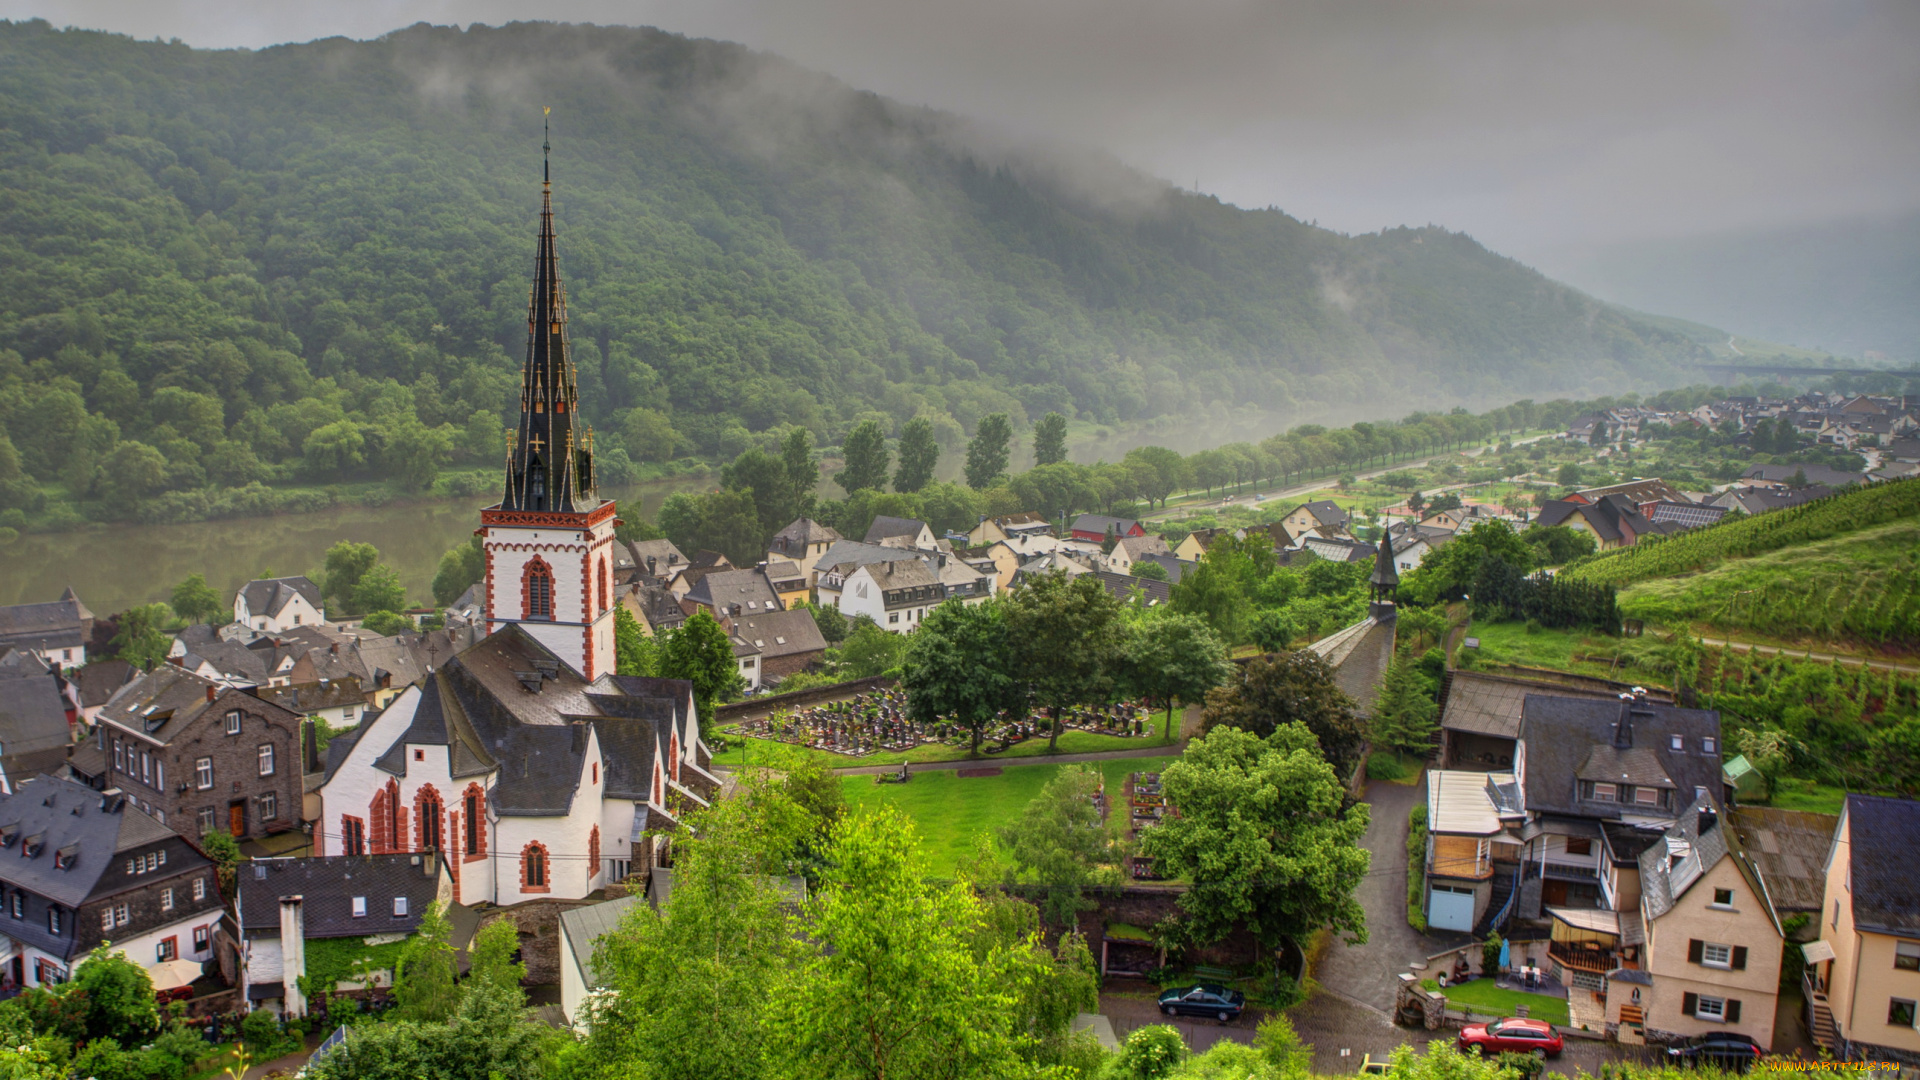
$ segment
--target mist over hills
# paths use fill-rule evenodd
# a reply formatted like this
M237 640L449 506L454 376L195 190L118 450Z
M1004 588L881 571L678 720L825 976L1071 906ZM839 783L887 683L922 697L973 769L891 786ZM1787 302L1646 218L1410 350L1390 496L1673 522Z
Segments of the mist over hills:
M1703 348L1436 226L1343 237L1273 209L1242 210L1141 175L1091 152L1008 146L958 117L900 105L740 46L641 29L527 24L465 30L420 25L368 42L333 39L254 51L213 51L31 23L0 25L0 351L0 424L28 477L78 499L106 497L132 457L157 491L405 471L410 454L490 463L514 401L537 213L541 105L553 107L555 199L584 407L605 441L639 460L736 453L761 432L803 423L829 446L863 414L931 415L949 446L988 411L1034 419L1051 408L1103 425L1259 411L1280 423L1541 394L1618 391L1682 382Z
M1858 219L1777 229L1615 245L1591 251L1568 252L1550 262L1570 280L1607 299L1638 309L1709 323L1740 334L1858 358L1877 352L1894 361L1920 362L1920 216L1920 212L1887 218Z

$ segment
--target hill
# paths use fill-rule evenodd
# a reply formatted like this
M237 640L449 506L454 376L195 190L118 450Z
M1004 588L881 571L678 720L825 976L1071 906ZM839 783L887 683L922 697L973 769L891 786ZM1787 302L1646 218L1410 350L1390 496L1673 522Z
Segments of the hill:
M1347 238L1272 209L1243 211L1088 155L1007 151L953 116L902 106L739 46L638 29L526 24L465 30L417 26L368 43L337 39L251 51L207 51L31 22L0 27L0 507L36 508L36 523L118 518L163 492L272 510L276 485L384 478L418 489L449 463L493 464L514 395L533 242L541 104L554 107L556 198L584 410L601 431L605 478L690 454L725 460L795 423L831 446L863 415L879 413L892 428L924 413L950 448L987 412L1010 411L1017 425L1053 408L1099 425L1262 414L1282 423L1324 419L1332 411L1672 384L1674 369L1707 356L1698 342L1559 285L1461 235L1430 227Z

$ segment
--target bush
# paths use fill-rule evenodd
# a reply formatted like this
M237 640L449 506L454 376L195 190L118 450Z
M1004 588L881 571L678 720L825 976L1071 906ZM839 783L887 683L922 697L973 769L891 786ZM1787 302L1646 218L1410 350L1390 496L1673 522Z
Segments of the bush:
M1422 802L1415 805L1409 813L1409 830L1406 844L1407 874L1407 916L1409 924L1422 933L1426 933L1427 923L1424 914L1424 886L1427 828L1427 806Z
M1395 754L1388 752L1377 752L1369 756L1366 767L1367 776L1370 780L1399 781L1405 778L1406 772Z
M265 1047L276 1045L280 1041L282 1033L280 1026L274 1014L264 1009L256 1009L246 1014L241 1024L242 1038L251 1047Z
M1115 1080L1158 1080L1169 1075L1187 1056L1187 1048L1179 1032L1171 1025L1149 1025L1137 1029L1130 1034L1120 1050L1110 1074Z

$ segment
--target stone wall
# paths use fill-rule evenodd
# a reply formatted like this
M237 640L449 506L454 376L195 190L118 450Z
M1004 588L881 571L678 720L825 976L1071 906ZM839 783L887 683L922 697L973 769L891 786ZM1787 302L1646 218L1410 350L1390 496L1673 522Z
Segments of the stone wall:
M559 984L561 977L558 919L562 911L589 905L594 901L541 898L499 908L488 909L481 914L481 927L502 919L511 919L516 925L520 941L521 957L527 968L526 984L531 985Z

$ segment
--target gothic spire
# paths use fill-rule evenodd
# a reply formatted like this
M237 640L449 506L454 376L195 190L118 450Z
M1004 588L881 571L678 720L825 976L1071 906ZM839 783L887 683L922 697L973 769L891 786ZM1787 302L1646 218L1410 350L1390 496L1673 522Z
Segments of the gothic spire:
M543 188L535 271L528 316L528 344L521 385L519 421L509 456L502 510L573 512L588 510L599 503L595 493L590 433L576 433L577 391L568 338L566 293L559 274L551 195L550 140L543 124Z

